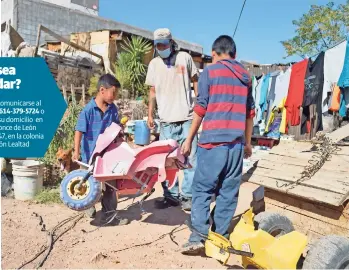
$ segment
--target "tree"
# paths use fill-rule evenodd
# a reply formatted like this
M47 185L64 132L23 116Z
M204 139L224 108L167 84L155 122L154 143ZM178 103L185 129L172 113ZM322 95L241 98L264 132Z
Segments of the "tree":
M287 56L298 55L304 58L308 55L311 56L329 48L345 38L349 31L349 0L344 4L336 5L332 2L322 6L312 5L308 13L304 14L299 20L295 20L291 23L296 26L296 35L291 39L281 42L285 49L287 54Z

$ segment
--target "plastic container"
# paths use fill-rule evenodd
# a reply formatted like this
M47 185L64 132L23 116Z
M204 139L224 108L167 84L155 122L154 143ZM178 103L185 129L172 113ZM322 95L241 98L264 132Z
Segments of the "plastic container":
M11 160L12 166L12 170L14 185L14 191L15 199L22 200L30 200L34 199L35 195L42 190L43 184L43 165L41 162L32 160Z
M144 120L137 120L135 121L135 125L134 140L135 144L140 145L148 145L150 142L150 130L147 125L147 122Z
M126 124L126 133L130 134L134 134L135 128L135 122L133 121L128 121Z

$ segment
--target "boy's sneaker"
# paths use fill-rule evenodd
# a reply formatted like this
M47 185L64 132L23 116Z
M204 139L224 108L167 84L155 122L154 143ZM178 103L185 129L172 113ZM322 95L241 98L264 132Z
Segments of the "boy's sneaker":
M104 214L102 214L100 222L100 226L121 226L129 224L129 220L126 218L122 218L118 216L117 216L112 219L112 218L115 214L108 215Z
M88 217L92 219L95 218L96 214L96 209L94 206L90 208L84 211L84 212Z
M175 207L180 205L180 200L176 198L172 197L164 197L158 200L155 200L154 206L158 209L165 209L171 207Z
M182 210L187 211L191 211L192 203L192 199L190 198L182 198L181 207L182 205Z
M181 249L181 253L185 255L200 255L205 252L205 247L203 243L201 242L187 242L187 243L183 245Z

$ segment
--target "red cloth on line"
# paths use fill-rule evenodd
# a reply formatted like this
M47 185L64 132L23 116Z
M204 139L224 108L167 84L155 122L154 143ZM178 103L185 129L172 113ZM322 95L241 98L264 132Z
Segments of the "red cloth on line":
M300 107L302 106L303 102L304 90L305 86L304 81L308 64L308 59L306 59L293 65L292 68L289 87L287 98L285 103L287 124L290 122L291 126L296 126L300 124Z

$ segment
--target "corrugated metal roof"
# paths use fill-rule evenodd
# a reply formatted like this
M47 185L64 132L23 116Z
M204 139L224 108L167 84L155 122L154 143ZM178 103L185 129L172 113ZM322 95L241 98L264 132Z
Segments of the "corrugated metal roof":
M264 75L278 70L282 70L284 71L293 63L285 64L280 64L282 63L274 64L262 65L245 61L241 61L241 62L251 75L252 76L260 76L264 74Z

